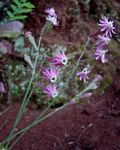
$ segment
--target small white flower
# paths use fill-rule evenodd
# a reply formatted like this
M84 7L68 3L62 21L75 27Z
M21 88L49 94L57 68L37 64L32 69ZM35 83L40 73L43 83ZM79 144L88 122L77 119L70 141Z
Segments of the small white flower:
M46 18L46 20L50 21L53 25L58 26L58 22L59 23L57 19L57 14L55 13L55 9L53 8L49 8L44 11L49 14L48 15Z

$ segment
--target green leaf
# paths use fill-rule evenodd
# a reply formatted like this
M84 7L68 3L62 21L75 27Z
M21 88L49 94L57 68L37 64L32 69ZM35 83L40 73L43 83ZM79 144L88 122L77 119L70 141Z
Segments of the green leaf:
M7 13L9 17L10 18L14 17L14 14L12 12L8 11L7 12Z
M18 9L15 5L11 4L11 7L14 12L18 10L16 9Z
M15 44L14 45L15 49L18 48L23 48L24 46L24 38L21 36L16 39L15 40Z
M29 0L21 0L22 3L24 3L28 1Z
M21 4L18 0L14 0L14 3L19 7Z
M29 2L27 3L25 3L21 4L21 7L31 8L35 8L35 6Z
M10 6L10 10L7 11L7 14L10 20L23 20L28 17L26 16L28 15L24 15L31 12L32 12L32 11L35 6L33 4L28 1L30 0L13 0L12 4Z
M25 54L24 55L24 60L29 64L32 69L34 68L32 61L29 55Z
M26 13L28 13L32 11L32 9L26 9L20 10L22 9L17 9L17 11L13 13L16 15Z
M23 16L15 16L10 18L11 21L16 20L23 20L28 17L25 15Z

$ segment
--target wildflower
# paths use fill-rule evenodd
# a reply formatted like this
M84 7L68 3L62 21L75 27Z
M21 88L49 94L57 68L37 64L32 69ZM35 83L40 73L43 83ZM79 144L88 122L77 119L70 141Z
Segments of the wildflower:
M47 16L46 19L46 20L50 21L53 25L58 26L58 22L56 17Z
M43 89L43 91L49 98L51 97L55 98L54 97L58 96L58 91L57 93L56 85L55 84L51 84L49 85Z
M0 81L0 93L4 93L5 92L5 88L4 85L2 81Z
M101 48L109 43L110 39L110 38L103 35L104 36L98 35L98 38L97 43L96 43L99 48Z
M50 21L53 25L58 26L58 22L59 23L57 19L57 14L55 12L54 8L50 8L49 10L49 8L44 11L49 14L48 15L46 18L46 20Z
M102 63L106 63L108 61L105 57L106 52L108 52L108 50L102 50L101 48L97 48L95 54L95 58L96 60L101 59Z
M45 69L47 68L43 69L42 73L46 80L49 80L54 83L55 82L56 82L58 76L59 70L55 70L57 69L54 67L49 68L51 69Z
M115 27L113 25L113 21L109 21L107 17L103 17L100 21L100 23L98 24L101 28L101 31L104 31L106 36L108 36L112 37L112 33L115 34L116 34L114 31Z
M83 71L77 72L77 76L81 79L79 80L83 80L84 82L88 82L85 80L89 79L88 75L90 72L90 71L87 67L82 70Z
M52 17L52 16L57 17L56 12L55 14L55 9L53 8L49 8L44 11L47 13Z
M64 52L60 52L62 53L59 53L55 56L48 59L49 60L55 65L58 66L63 66L67 64L68 60L68 59Z
M28 31L25 33L25 37L28 38L30 36L32 36L32 32L30 31Z

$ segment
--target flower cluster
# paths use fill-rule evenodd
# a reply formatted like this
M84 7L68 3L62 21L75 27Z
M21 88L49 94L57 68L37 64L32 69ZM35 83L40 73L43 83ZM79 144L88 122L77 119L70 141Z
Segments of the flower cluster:
M68 61L68 59L64 52L60 52L58 53L54 56L52 57L48 57L47 61L51 62L51 66L48 68L46 68L42 67L42 75L44 79L50 83L49 85L45 87L45 86L40 83L37 85L41 88L42 88L43 93L47 95L48 98L55 97L58 95L57 87L56 84L55 84L58 78L60 71L60 69L61 67L66 65ZM51 22L53 25L58 26L58 18L54 8L49 8L44 11L49 15L46 16L46 20ZM27 37L32 34L28 33L27 35Z
M44 11L49 15L47 17L46 15L46 20L50 21L53 25L58 26L58 22L59 23L57 19L57 15L54 8L49 8Z
M111 36L112 38L112 34L116 34L114 30L115 30L115 27L113 25L113 21L108 21L110 20L106 17L103 17L100 21L100 23L98 24L101 28L101 30L103 33L103 35L98 35L96 43L96 46L95 59L98 60L100 59L102 63L104 63L108 62L108 59L106 58L106 54L108 51L107 49L103 49L109 44L110 40ZM85 67L82 71L77 72L76 76L77 75L80 79L80 80L84 80L82 81L87 82L87 78L88 80L89 78L88 76L90 72L89 68Z
M59 53L52 57L49 57L48 59L52 64L53 65L49 68L43 68L42 70L42 74L45 80L50 82L52 84L50 84L46 87L42 88L43 92L44 93L48 96L46 97L53 97L53 98L57 96L58 94L57 90L57 86L55 84L57 80L60 70L61 67L66 65L68 61L68 59L64 52L59 52Z
M101 59L101 62L104 63L108 62L107 58L105 57L107 56L105 56L108 51L107 48L105 51L104 47L109 44L110 40L110 39L112 36L112 34L116 34L114 30L115 30L115 27L113 25L113 21L108 21L110 20L106 17L103 17L100 21L100 23L98 24L101 28L101 30L103 33L103 35L98 35L98 39L96 43L97 46L95 54L95 59L97 60Z

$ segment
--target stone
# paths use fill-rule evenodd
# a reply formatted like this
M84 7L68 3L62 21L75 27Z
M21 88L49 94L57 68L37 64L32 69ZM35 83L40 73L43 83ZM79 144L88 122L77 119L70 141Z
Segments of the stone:
M24 27L23 23L22 23L19 21L13 21L8 23L7 23L0 26L0 37L4 38L8 38L12 39L16 38L20 35L21 35L23 27Z
M1 40L0 43L0 56L6 55L6 54L10 55L12 52L12 44L9 42L5 40Z

